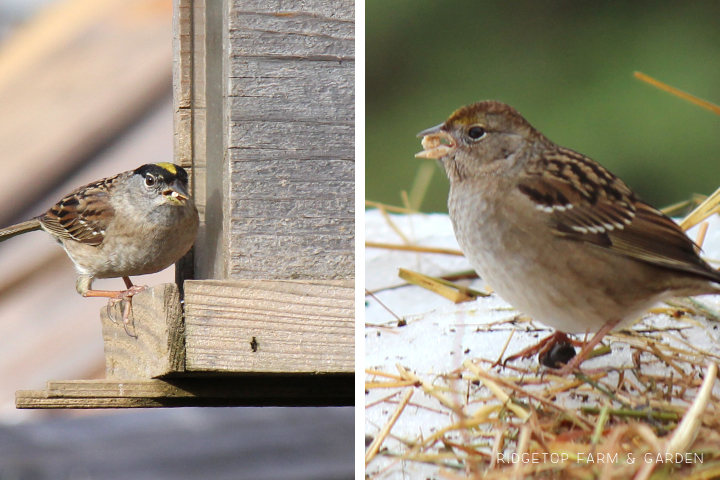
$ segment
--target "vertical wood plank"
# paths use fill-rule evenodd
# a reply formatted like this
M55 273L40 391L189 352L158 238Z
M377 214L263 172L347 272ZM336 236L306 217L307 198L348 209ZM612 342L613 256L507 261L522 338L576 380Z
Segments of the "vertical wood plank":
M248 279L338 279L354 277L354 4L353 0L271 1L247 0L193 0L193 18L192 105L190 122L178 115L177 125L191 124L195 199L203 220L196 245L195 279L243 278Z
M193 168L194 109L195 42L196 29L194 24L195 4L194 0L173 0L173 148L174 162L188 170L190 191L196 196L197 173L198 169ZM184 280L194 278L194 249L176 263L176 282L180 287L182 296L182 288Z
M229 117L227 150L231 179L229 214L231 223L226 233L229 257L228 273L231 278L352 278L354 270L354 2L347 0L278 1L232 0L229 14L228 103Z
M176 164L185 167L192 167L192 94L193 56L192 51L193 45L192 0L173 0L173 90L174 124L174 159Z

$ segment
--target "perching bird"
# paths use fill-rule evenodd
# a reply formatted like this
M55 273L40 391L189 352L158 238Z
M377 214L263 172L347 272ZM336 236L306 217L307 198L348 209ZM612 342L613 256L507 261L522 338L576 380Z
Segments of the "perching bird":
M80 274L76 286L77 292L86 297L108 297L108 314L112 320L110 310L118 301L126 300L123 315L123 325L128 332L131 297L148 287L133 285L128 277L158 272L178 261L192 246L195 240L199 222L198 211L187 191L188 177L184 169L171 163L143 164L143 166L81 187L66 196L44 214L22 223L0 230L0 242L20 234L42 229L54 237L63 247ZM122 277L128 289L121 291L92 290L93 279Z

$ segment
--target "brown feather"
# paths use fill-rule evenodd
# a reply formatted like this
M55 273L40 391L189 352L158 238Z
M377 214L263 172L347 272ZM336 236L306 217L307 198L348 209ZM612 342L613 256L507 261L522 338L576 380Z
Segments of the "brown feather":
M590 243L631 258L659 266L682 271L716 282L720 282L720 274L699 257L699 248L676 223L653 207L637 199L633 192L622 181L594 161L575 152L559 147L557 151L546 155L529 168L528 173L518 182L518 189L534 203L538 209L550 216L555 234L574 240Z
M65 197L38 219L42 223L43 227L61 239L71 239L88 245L97 246L103 242L105 231L114 212L113 208L108 201L107 190L117 177L116 176L81 187Z

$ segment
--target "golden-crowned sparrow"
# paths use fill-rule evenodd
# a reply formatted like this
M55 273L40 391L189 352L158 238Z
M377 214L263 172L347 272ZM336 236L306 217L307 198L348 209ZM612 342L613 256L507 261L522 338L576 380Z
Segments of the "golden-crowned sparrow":
M720 274L699 257L699 249L671 219L638 198L623 181L588 157L555 144L534 128L512 107L496 101L486 101L460 108L442 124L421 132L424 151L416 156L440 160L450 181L449 212L460 247L480 276L505 300L534 319L563 332L574 333L596 332L592 339L559 373L566 374L573 370L609 330L629 325L651 306L670 297L720 293Z
M62 246L80 274L76 286L77 292L86 297L108 297L108 314L112 320L110 310L118 301L126 300L122 323L128 332L131 297L148 287L133 286L128 276L154 273L166 268L180 259L192 246L196 237L199 221L197 208L187 192L188 176L184 169L171 163L143 164L143 166L81 187L66 196L44 214L22 223L0 230L0 242L17 235L41 229L53 236ZM122 277L128 289L121 291L91 290L93 279Z

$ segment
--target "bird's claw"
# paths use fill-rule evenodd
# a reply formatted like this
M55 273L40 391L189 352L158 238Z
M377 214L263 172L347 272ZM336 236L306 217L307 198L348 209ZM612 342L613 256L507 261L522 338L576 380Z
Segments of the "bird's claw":
M117 297L108 299L107 309L107 313L110 320L115 324L119 323L112 312L118 303L122 305L124 301L122 320L124 329L127 334L136 339L138 334L131 332L130 327L134 327L134 318L132 318L132 297L146 289L148 286L132 286L124 291L118 292Z
M115 298L111 298L109 299L108 300L106 310L108 317L114 324L118 323L115 317L112 312L113 312L114 308L117 304L117 303L123 301L120 299Z

